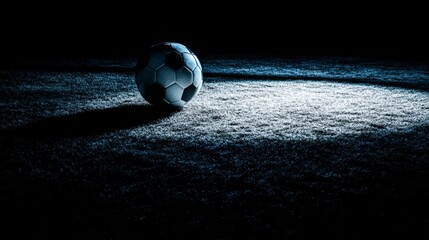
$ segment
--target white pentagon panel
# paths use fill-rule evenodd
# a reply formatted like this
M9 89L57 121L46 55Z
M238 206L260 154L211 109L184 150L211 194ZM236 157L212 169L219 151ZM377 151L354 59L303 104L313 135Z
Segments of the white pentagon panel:
M150 57L148 64L151 67L156 70L163 66L165 63L165 56L162 52L158 51L151 54Z
M196 60L195 59L192 54L188 53L183 53L182 56L184 61L184 65L190 69L193 70L196 68L197 64Z
M165 96L164 98L171 103L175 102L180 101L183 93L183 88L177 84L174 84L170 86L165 90Z
M200 68L198 67L193 71L194 75L194 80L193 82L196 87L200 87L202 84L203 79L202 76L202 72Z
M182 53L190 53L190 50L188 48L181 44L177 43L170 43L171 46L179 52Z
M185 88L193 83L193 75L192 71L185 67L181 67L180 69L176 71L176 82L181 86L184 88Z
M176 82L176 73L174 70L167 66L162 66L156 73L156 80L161 86L166 87L170 86L171 85Z

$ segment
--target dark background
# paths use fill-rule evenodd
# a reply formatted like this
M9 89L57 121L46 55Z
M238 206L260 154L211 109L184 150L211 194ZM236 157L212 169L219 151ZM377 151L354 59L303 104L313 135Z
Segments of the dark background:
M3 127L17 127L0 131L0 218L7 235L47 239L131 239L154 234L160 238L194 235L196 239L269 238L295 236L355 238L428 236L429 137L427 125L401 132L384 134L390 126L368 123L371 129L380 129L350 136L319 138L315 140L274 140L255 136L255 140L238 139L230 142L227 132L225 140L220 140L225 129L213 129L214 139L172 132L177 138L159 132L151 139L152 124L174 114L206 116L208 128L212 120L224 122L225 110L249 95L244 91L220 98L215 97L222 86L230 87L237 83L252 86L263 80L308 80L310 86L319 80L331 88L341 83L348 87L363 84L361 89L383 87L382 92L395 94L403 90L413 94L425 94L429 88L425 64L394 64L390 61L377 61L312 58L266 58L253 62L256 58L231 56L235 54L295 56L301 55L382 57L402 61L428 61L427 8L422 6L392 5L375 6L371 4L347 2L348 6L304 4L300 5L273 5L265 1L256 5L231 6L225 3L201 1L196 5L144 2L134 5L86 4L62 1L55 5L32 4L17 2L15 6L0 4L0 86L2 107L0 112ZM178 41L191 48L199 57L203 65L210 62L204 55L216 54L222 56L212 58L211 67L220 72L206 72L203 78L215 88L207 88L205 107L192 107L176 114L142 104L131 68L97 67L87 63L103 64L103 57L134 57L157 41ZM7 64L21 64L27 60L50 58L54 60L78 57L78 61L60 61L65 66L31 64L9 69ZM242 65L266 68L265 73L241 73ZM315 118L310 112L308 124L319 124L323 109L315 109ZM299 71L285 71L286 75L267 72L285 67ZM247 118L237 119L243 130L247 129ZM130 133L135 126L140 126L141 137ZM80 61L80 57L95 57L96 61ZM223 65L235 74L222 74ZM295 114L306 114L298 109L287 109ZM368 111L375 115L374 108L368 106ZM121 63L121 59L107 63ZM73 67L76 62L82 66Z
M346 6L336 5L317 5L310 3L299 5L250 4L234 7L227 4L206 2L189 6L164 2L146 6L121 4L122 5L62 3L58 5L35 5L3 6L1 20L2 41L1 46L2 58L10 60L36 57L59 56L99 57L108 56L135 56L152 44L161 41L174 41L183 43L199 55L210 54L241 54L308 55L333 55L379 57L410 60L428 60L428 50L426 32L424 7L416 5L380 5L357 3L351 3Z

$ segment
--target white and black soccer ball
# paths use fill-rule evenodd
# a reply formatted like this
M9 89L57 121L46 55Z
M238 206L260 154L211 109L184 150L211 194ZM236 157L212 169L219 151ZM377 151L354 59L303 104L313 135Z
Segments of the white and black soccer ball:
M179 43L169 42L162 42L152 46L146 54L146 56L142 56L137 62L135 79L138 89L145 100L154 105L160 105L176 107L180 108L192 101L199 92L203 83L202 68L199 60L195 54L185 46Z

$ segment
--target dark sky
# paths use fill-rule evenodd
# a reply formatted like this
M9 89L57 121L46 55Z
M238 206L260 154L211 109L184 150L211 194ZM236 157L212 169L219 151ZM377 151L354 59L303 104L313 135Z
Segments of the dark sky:
M326 6L316 6L306 3L301 6L249 5L234 8L228 5L206 2L194 10L186 6L174 6L164 3L154 6L142 7L130 5L99 5L99 7L63 3L57 6L26 6L25 10L17 6L3 9L2 22L2 38L1 48L3 56L12 57L45 56L134 56L152 44L159 41L174 41L183 43L199 54L270 54L293 55L352 55L397 57L419 59L427 59L428 51L424 8L417 6L408 7L403 5L376 7L372 5Z

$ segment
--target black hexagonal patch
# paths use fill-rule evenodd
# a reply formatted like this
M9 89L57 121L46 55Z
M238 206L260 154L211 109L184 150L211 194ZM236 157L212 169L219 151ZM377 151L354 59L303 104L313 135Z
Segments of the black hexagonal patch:
M171 68L176 70L182 67L184 64L183 60L181 56L178 52L171 52L166 55L166 65L171 67Z
M186 88L185 89L181 99L186 102L190 101L196 94L197 92L197 88L193 85L191 85Z
M152 84L147 87L145 99L150 103L153 104L160 104L163 98L164 98L164 94L165 88L160 85L161 84L155 83L153 84Z

